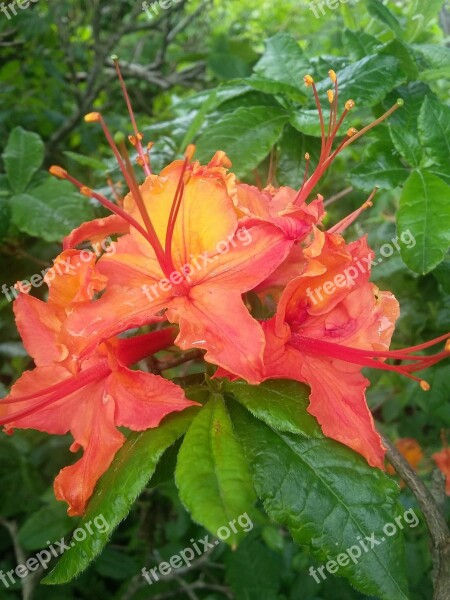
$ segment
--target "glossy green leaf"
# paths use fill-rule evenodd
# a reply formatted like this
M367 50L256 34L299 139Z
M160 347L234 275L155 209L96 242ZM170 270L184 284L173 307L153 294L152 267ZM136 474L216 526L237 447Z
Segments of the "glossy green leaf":
M378 0L366 0L367 9L371 15L388 26L400 39L403 35L403 31L401 26L395 15L384 5L382 1Z
M42 164L44 156L44 145L40 136L35 133L27 131L19 126L14 129L9 136L6 146L2 156L5 165L5 169L11 188L14 193L19 193L25 190L33 175Z
M300 91L302 96L305 98L303 77L309 70L309 61L303 53L295 39L290 35L286 33L279 33L267 41L265 53L257 64L254 69L255 73L261 77L286 85L290 89L297 92Z
M375 37L363 31L353 31L350 29L345 29L343 33L343 42L355 59L360 59L366 57L367 55L374 54L376 50L382 43Z
M317 164L320 153L320 139L301 134L288 124L284 130L278 146L279 150L279 155L277 165L277 178L280 184L289 186L295 188L299 188L303 180L305 169L305 153L308 152L311 158L312 164Z
M73 519L67 515L67 506L64 504L53 499L50 503L29 516L20 528L18 534L18 538L21 545L27 550L39 550L46 547L49 540L51 542L58 541L69 532L73 529Z
M377 143L373 145L373 149L369 148L370 154L366 156L355 169L352 170L349 176L350 181L354 186L366 191L370 191L377 187L381 189L391 189L402 185L408 176L408 171L397 156L383 144Z
M87 198L75 191L73 186L69 182L50 178L36 188L28 189L26 193L16 195L11 198L12 216L13 223L21 230L33 236L39 237L47 241L59 241L82 222L94 219L94 211Z
M230 382L225 380L222 387L227 393L231 393L242 405L256 417L264 421L270 426L281 431L296 433L306 431L310 437L322 436L321 431L316 419L311 418L304 419L304 409L308 402L310 391L307 386L295 381L286 381L269 380L257 386L251 386L242 381Z
M407 266L417 273L426 274L439 264L443 260L450 245L450 186L435 175L425 170L419 170L412 173L406 182L401 196L399 210L397 214L397 226L400 231L409 230L416 241L415 247L401 246L401 256Z
M346 577L360 591L384 600L408 600L404 561L404 547L402 531L396 529L396 534L389 537L383 529L386 523L395 523L395 517L400 515L400 507L397 501L398 486L382 472L367 465L363 458L344 446L322 435L314 418L306 412L306 402L299 393L295 401L299 415L297 434L282 431L255 419L239 405L232 406L231 414L252 469L256 491L268 514L275 522L286 526L297 543L309 546L312 554L320 564L325 564L352 548L356 559L341 560L335 572L336 576ZM287 406L291 408L293 403L291 387L285 388L286 382L280 381L275 384L278 389L276 394L268 390L268 400L284 398ZM379 543L372 548L368 541L373 535ZM361 540L367 542L367 552L360 544Z
M158 428L131 434L124 445L117 454L111 466L99 482L90 501L86 512L79 524L79 528L86 528L86 524L91 522L91 527L94 532L83 541L77 542L63 554L56 566L42 582L48 584L59 584L68 582L82 572L103 549L111 536L113 531L128 514L135 500L147 485L155 470L157 464L166 449L185 433L198 409L190 408L184 411L167 416Z
M387 97L383 104L386 110L399 98L403 99L404 105L392 114L388 121L388 125L391 138L395 148L411 166L417 167L421 163L423 151L419 138L418 127L418 119L424 99L428 95L432 96L432 92L428 86L422 83L411 83L406 86L402 86L394 90L394 92Z
M370 55L338 71L339 93L340 98L347 99L351 98L355 101L357 106L372 106L384 98L389 91L397 84L400 78L398 71L398 60L392 56L380 55ZM330 80L327 78L317 84L317 89L321 98L326 97L326 92L330 87Z
M418 60L419 64L421 79L427 81L431 81L450 77L450 48L445 46L428 44L421 44L412 46Z
M426 97L423 103L418 120L418 129L421 142L428 157L450 175L450 167L449 163L450 153L450 107L442 103L435 97Z
M292 114L289 122L295 129L304 134L317 137L321 137L321 128L317 109L298 109Z
M256 498L246 460L244 459L241 446L234 433L233 428L223 397L215 393L195 418L187 432L179 453L175 476L180 498L194 520L201 524L214 534L220 529L247 512L251 512ZM234 545L244 535L244 531L238 529L237 533L232 531L229 538L223 541Z
M227 153L233 164L233 171L242 176L258 166L261 161L267 156L273 146L277 142L288 119L288 115L282 108L266 106L256 106L254 107L242 107L231 113L226 113L222 119L208 128L200 137L197 142L197 158L202 162L208 162L219 148Z

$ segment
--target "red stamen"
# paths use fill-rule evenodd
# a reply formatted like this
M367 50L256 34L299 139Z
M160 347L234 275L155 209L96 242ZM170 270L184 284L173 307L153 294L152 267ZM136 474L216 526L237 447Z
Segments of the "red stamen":
M184 177L190 159L186 157L183 164L180 176L171 209L169 216L166 233L165 248L165 255L173 270L175 270L175 268L171 254L171 249L174 231L179 211L184 193Z
M367 367L383 370L387 370L399 373L420 383L423 389L428 389L429 385L419 378L410 374L413 372L422 370L450 356L448 348L436 355L419 357L410 355L415 348L409 348L399 351L387 351L383 352L377 351L365 350L349 347L331 342L311 338L298 334L293 334L291 340L291 344L300 351L306 352L337 359ZM419 362L406 365L391 365L377 359L390 359L414 360ZM450 333L446 335L426 343L427 348L441 341L450 337Z
M373 206L372 201L375 195L379 188L374 188L368 199L366 200L360 208L354 211L335 225L328 230L329 233L335 233L342 234L359 216L362 212Z
M123 79L119 65L118 57L114 55L110 58L113 60L115 68L117 73L124 98L127 105L128 110L132 124L133 129L136 140L136 147L139 157L141 158L142 164L140 163L144 170L146 176L150 176L151 174L150 166L146 159L141 142L142 138L142 134L140 134L138 130L136 121L129 96Z

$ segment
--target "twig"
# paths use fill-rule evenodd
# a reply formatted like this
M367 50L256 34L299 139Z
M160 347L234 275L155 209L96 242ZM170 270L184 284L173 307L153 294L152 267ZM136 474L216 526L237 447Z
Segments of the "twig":
M173 368L180 365L193 360L200 359L203 357L203 351L195 349L187 352L181 355L165 361L157 361L157 367L160 372L169 369Z
M433 600L448 600L450 587L450 530L433 496L429 490L393 444L386 438L382 437L383 443L387 449L387 457L399 475L412 491L415 496L422 511L430 533L432 548L434 593Z

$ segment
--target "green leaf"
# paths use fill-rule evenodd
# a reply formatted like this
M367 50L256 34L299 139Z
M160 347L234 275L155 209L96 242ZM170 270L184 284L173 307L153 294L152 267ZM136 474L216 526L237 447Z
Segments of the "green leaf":
M297 434L282 431L255 419L239 405L232 406L231 414L252 469L256 491L268 514L275 522L288 527L295 541L302 545L308 545L317 561L324 564L352 548L356 560L342 561L335 575L347 578L360 591L384 600L408 600L405 574L403 536L398 528L395 536L387 538L383 528L386 523L393 523L396 516L400 516L400 507L397 502L398 486L382 472L367 465L363 458L344 446L318 433L316 421L306 411L306 403L300 395L293 400L290 388L285 388L286 382L279 380L277 394L268 391L268 400L283 397L286 406L291 407L294 400L299 414L299 429ZM373 535L380 543L366 552L358 543Z
M113 531L128 514L135 500L147 485L155 470L157 464L164 451L183 435L189 426L197 409L191 408L181 412L169 415L158 428L131 434L126 442L117 454L110 468L100 480L88 505L87 510L79 524L79 528L86 528L86 524L90 523L94 533L81 542L75 542L74 546L65 552L55 567L42 582L48 584L57 584L66 583L82 572L103 549L107 543ZM102 522L101 527L92 527L100 521ZM107 528L102 524L106 522Z
M375 186L381 189L392 189L403 184L408 176L408 172L403 165L400 159L395 155L382 143L377 142L370 147L366 156L359 166L352 170L349 177L350 181L354 186L366 191L371 191Z
M28 517L18 532L19 541L24 548L28 550L38 550L46 547L48 541L52 542L59 540L73 529L73 519L68 516L66 511L67 507L64 503L53 501Z
M9 136L6 147L2 156L5 164L5 169L9 182L14 193L19 193L25 190L32 176L41 165L44 157L44 145L39 135L35 133L27 131L19 126L12 130Z
M311 157L312 164L317 164L320 153L320 140L301 134L288 124L284 130L279 143L279 150L280 152L277 164L277 178L280 184L289 186L295 188L299 188L303 180L305 169L305 153L308 152Z
M412 45L412 47L418 60L422 80L431 81L438 79L442 79L450 77L450 48L445 46L428 44Z
M206 116L217 104L217 89L213 89L208 96L193 119L180 144L178 149L179 153L184 152L187 146L192 143L199 132L204 122Z
M350 29L345 29L343 33L343 41L344 47L348 48L350 53L352 54L354 58L359 59L366 57L367 55L374 54L381 43L377 38L363 31L353 31Z
M401 255L406 265L415 272L425 274L429 272L443 260L450 245L450 230L448 226L450 219L450 186L445 183L437 176L425 170L417 170L412 173L406 182L400 200L400 204L397 216L397 227L399 231L409 230L416 241L415 247L402 246Z
M396 35L398 37L403 37L403 31L401 26L399 22L392 12L385 6L381 0L366 0L368 11L371 15L388 26Z
M308 387L298 382L285 380L282 384L275 380L269 380L258 386L251 386L242 381L232 382L224 380L223 389L237 400L256 417L267 423L272 428L287 432L297 433L306 431L309 437L322 437L320 426L313 417L304 417L304 409L308 402L310 391Z
M50 178L36 188L29 189L26 193L16 195L11 198L12 214L12 221L19 229L33 236L39 237L47 241L59 241L82 222L93 219L94 211L86 197L76 192L69 182Z
M247 512L251 512L255 501L255 496L249 471L239 442L236 437L222 395L214 394L195 419L187 432L180 450L175 475L175 479L179 492L180 499L191 514L193 519L204 526L214 534L220 529ZM232 531L230 537L223 540L233 545L243 536L244 532L238 529L237 533Z
M0 196L0 243L7 236L9 229L11 218L11 205L9 199Z
M435 97L426 97L423 103L418 120L418 129L421 142L428 157L435 163L450 175L449 163L450 151L450 107L443 104Z
M267 40L266 49L262 57L254 68L255 73L263 78L284 84L295 93L301 92L302 97L305 97L303 78L309 69L309 62L296 41L289 33L280 33Z
M290 98L298 102L304 102L307 97L305 92L294 88L290 85L285 83L276 81L255 75L251 76L244 81L254 89L267 94L283 96Z
M388 92L396 85L398 78L398 60L392 56L380 55L370 55L337 72L339 87L339 97L345 100L351 98L355 101L357 106L371 107L383 99ZM327 78L317 84L317 89L321 97L325 97L327 89L330 89L330 80Z
M208 162L218 149L225 151L233 163L233 170L238 176L242 176L257 167L280 137L284 125L288 119L288 115L282 108L266 106L257 106L253 107L242 107L231 113L225 114L222 119L208 128L200 137L197 142L197 158L202 162Z
M421 161L423 152L419 138L418 125L418 118L424 99L428 95L433 95L430 89L427 85L420 83L412 83L395 89L393 93L388 96L383 104L386 110L399 98L404 99L404 105L393 114L388 120L389 132L395 148L405 159L412 166L418 167Z
M297 130L302 133L312 136L321 137L321 128L317 109L299 109L294 112L290 118L290 124Z
M88 156L77 153L70 151L63 151L63 154L76 163L82 166L86 166L95 170L105 171L108 170L108 165L103 162Z
M247 537L236 551L230 554L226 561L226 579L230 586L236 600L277 600L281 597L278 594L281 582L282 561L279 555L272 551L260 541L252 537Z
M400 71L406 81L407 80L414 81L419 78L419 72L416 60L412 48L405 43L397 39L393 39L382 47L379 51L380 56L384 54L394 56L399 62Z

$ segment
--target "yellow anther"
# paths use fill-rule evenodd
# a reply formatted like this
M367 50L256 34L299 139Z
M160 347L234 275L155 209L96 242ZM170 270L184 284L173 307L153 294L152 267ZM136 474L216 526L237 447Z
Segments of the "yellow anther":
M424 380L421 380L420 383L420 387L425 391L429 391L430 389L430 384Z
M93 112L85 115L84 120L84 121L89 123L92 122L97 122L101 121L101 114L97 112Z
M311 87L314 83L314 80L312 76L308 74L304 78L304 82L307 87Z
M86 186L82 186L80 189L80 193L85 196L90 197L94 196L93 195L93 190L90 188Z
M137 140L135 136L133 135L129 135L128 138L130 143L135 147L137 143Z
M351 138L352 137L357 133L358 133L358 130L356 128L352 127L347 131L347 136Z
M328 90L327 93L328 99L330 104L332 104L334 100L334 91L330 90Z
M139 132L138 131L137 137L140 142L143 138L143 134Z
M67 171L62 168L59 166L52 165L49 169L50 174L57 177L62 179L66 179L67 177Z
M308 160L306 161L310 160L310 155L307 151L304 156L305 156L305 160Z
M345 105L345 109L348 111L354 108L355 106L355 102L351 99L350 99L346 101Z
M449 338L446 342L445 346L445 350L446 352L450 352L450 340Z
M149 142L147 145L147 150L150 152L153 146L154 146L154 142Z
M140 166L142 167L146 164L148 164L148 159L146 156L145 159L141 157L137 157L136 159L136 163Z
M329 72L328 73L332 82L335 83L337 79L337 76L334 70L329 70Z

